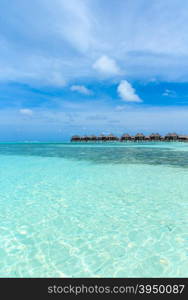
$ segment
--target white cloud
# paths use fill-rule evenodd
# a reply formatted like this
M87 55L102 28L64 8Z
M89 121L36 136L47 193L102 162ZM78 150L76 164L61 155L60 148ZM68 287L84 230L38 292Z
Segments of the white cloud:
M76 91L85 95L91 95L92 93L92 91L86 87L82 85L72 85L70 88L71 91Z
M128 81L124 80L122 80L118 86L117 90L119 95L122 99L123 100L129 102L142 102L142 99L136 94L135 90Z
M150 0L148 5L148 0L134 1L110 1L108 6L105 1L59 0L42 0L24 1L20 0L12 1L1 0L1 26L2 30L0 38L0 80L11 80L28 84L36 83L62 86L63 81L75 80L79 78L98 77L96 70L103 74L110 75L121 75L124 68L129 77L139 79L156 78L160 80L175 81L187 81L188 75L188 38L187 31L188 21L187 16L188 2L176 0ZM91 67L94 61L94 71ZM147 7L144 11L143 6Z
M24 115L30 116L33 115L33 111L31 109L23 108L24 109L20 109L19 112Z
M119 68L115 60L105 55L104 55L97 59L96 61L93 65L93 68L98 71L107 75L119 75L121 73Z
M163 93L162 95L165 96L172 97L176 97L176 92L172 91L173 90L166 89Z

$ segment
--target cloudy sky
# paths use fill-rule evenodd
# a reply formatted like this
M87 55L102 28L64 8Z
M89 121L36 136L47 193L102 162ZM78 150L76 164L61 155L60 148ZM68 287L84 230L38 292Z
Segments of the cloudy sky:
M55 0L34 0L30 1L20 0L1 0L0 23L0 141L41 141L52 141L67 140L73 134L95 134L112 132L118 134L129 132L133 134L137 132L149 133L158 131L162 134L171 131L188 134L188 2L184 0Z

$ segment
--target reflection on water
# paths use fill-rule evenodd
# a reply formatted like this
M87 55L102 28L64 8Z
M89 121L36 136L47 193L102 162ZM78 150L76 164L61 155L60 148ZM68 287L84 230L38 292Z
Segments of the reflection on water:
M115 144L90 145L86 144L47 144L29 143L27 144L0 144L0 155L17 155L30 156L51 157L55 157L76 160L86 160L92 163L99 164L140 164L159 165L163 165L186 168L188 167L188 160L187 151L182 151L182 147L186 147L188 151L188 145L177 143L165 144L161 145L161 143L145 144L132 144L128 143L123 145Z

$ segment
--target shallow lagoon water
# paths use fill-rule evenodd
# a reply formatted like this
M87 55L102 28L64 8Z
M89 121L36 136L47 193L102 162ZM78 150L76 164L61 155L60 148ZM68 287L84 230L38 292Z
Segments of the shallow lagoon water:
M188 277L188 143L147 143L71 144L67 143L61 144L24 143L14 144L0 144L0 277L9 277Z

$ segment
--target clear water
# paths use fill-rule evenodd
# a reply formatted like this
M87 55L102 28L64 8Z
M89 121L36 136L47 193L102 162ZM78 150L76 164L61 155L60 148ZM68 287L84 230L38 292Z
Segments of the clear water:
M66 144L0 144L0 277L9 277L188 277L188 143L167 143L83 144Z

